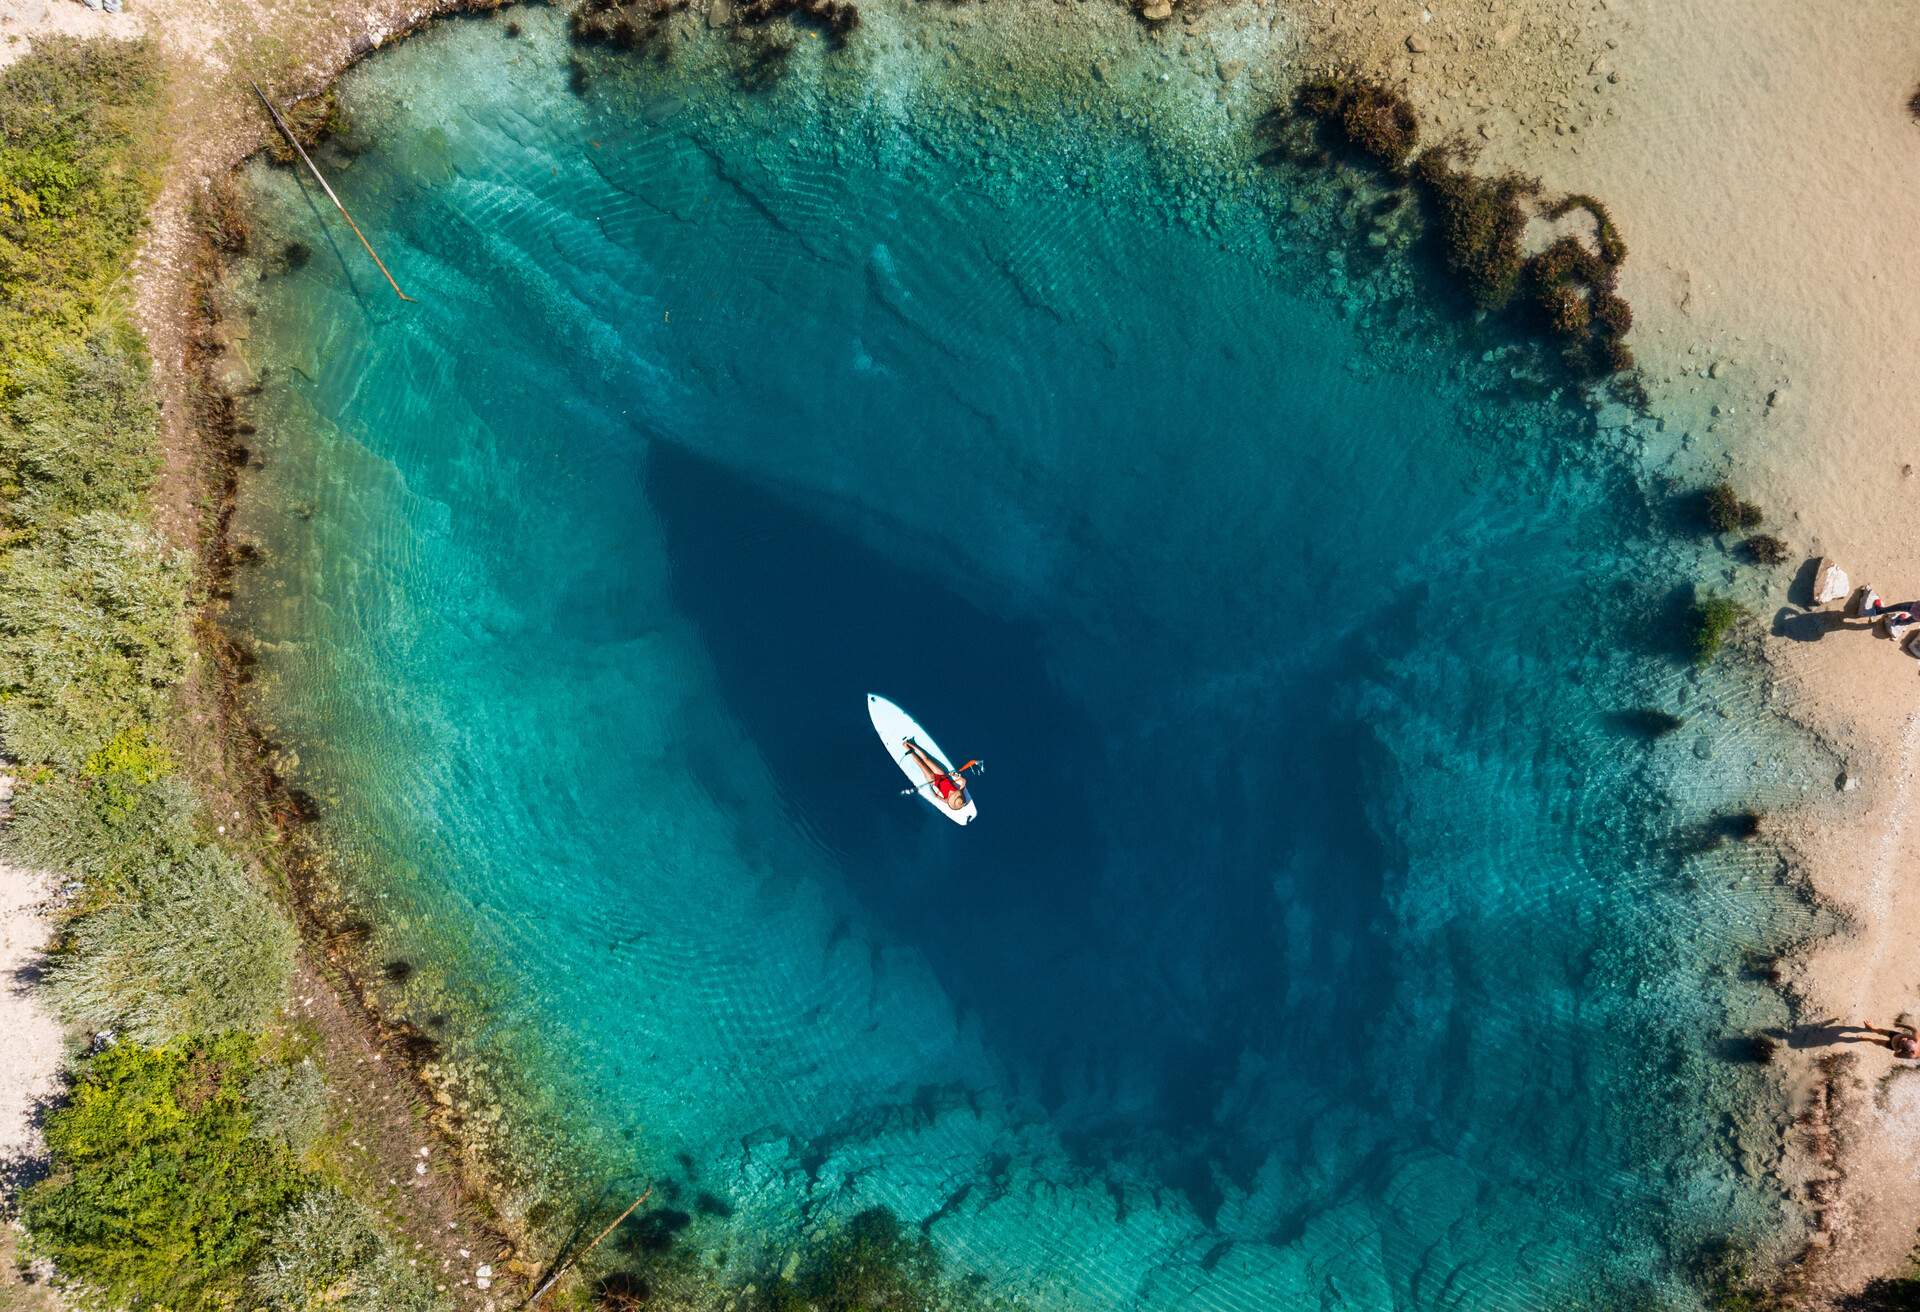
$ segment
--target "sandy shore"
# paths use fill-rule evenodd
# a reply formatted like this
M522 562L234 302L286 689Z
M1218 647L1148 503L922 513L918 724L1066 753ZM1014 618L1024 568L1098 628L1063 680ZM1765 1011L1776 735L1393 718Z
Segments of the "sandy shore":
M1327 6L1305 2L1309 47L1400 81L1433 121L1479 145L1486 165L1538 173L1555 191L1596 193L1609 205L1633 249L1621 281L1637 317L1631 343L1643 365L1656 414L1685 433L1702 481L1723 476L1764 507L1795 564L1708 581L1742 595L1760 613L1777 704L1837 751L1854 786L1767 822L1822 896L1850 920L1850 931L1790 965L1787 989L1804 1033L1832 1020L1888 1024L1899 1013L1920 1013L1920 827L1912 816L1920 757L1920 663L1859 626L1806 617L1790 595L1796 564L1825 553L1894 601L1920 597L1920 543L1907 526L1920 446L1920 131L1905 103L1920 84L1920 22L1901 0L1810 6L1791 0L1574 0ZM1782 1183L1824 1217L1825 1241L1808 1266L1814 1295L1849 1289L1909 1263L1920 1218L1920 1079L1902 1078L1885 1049L1858 1045L1785 1050L1779 1058L1799 1114ZM1830 1089L1818 1061L1836 1050L1856 1054ZM1812 1131L1832 1114L1833 1134Z
M16 1259L16 1238L11 1228L17 1189L37 1177L44 1148L39 1128L41 1109L60 1092L65 1050L62 1029L35 987L43 954L54 933L49 903L54 881L42 873L0 864L0 1035L5 1035L5 1054L0 1056L0 1224L10 1227L0 1235L0 1307L28 1312L57 1307L53 1294L43 1285L27 1285Z
M0 1163L14 1163L40 1153L39 1108L59 1090L64 1051L62 1030L35 986L42 958L54 932L48 901L54 889L49 875L0 863L0 1033L7 1036L4 1060L0 1060Z

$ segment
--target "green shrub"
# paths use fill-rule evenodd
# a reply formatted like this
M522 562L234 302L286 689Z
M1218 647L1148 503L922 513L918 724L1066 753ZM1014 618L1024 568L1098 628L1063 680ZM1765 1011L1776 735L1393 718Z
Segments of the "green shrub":
M57 348L46 359L24 362L16 371L15 390L0 411L0 490L5 495L7 520L16 525L45 523L61 516L104 510L126 515L135 511L157 470L157 415L149 390L149 372L142 347L128 332L97 332L82 345Z
M293 928L282 910L254 885L236 859L217 848L201 845L180 861L163 864L141 875L132 893L78 918L50 971L49 996L63 1017L94 1030L109 1029L132 1041L163 1044L200 1031L260 1028L272 1019L285 999L296 942Z
M1703 594L1696 597L1692 609L1694 627L1692 641L1693 658L1696 664L1705 664L1712 660L1733 630L1745 617L1746 612L1738 603L1730 599L1712 594Z
M184 674L189 648L186 609L190 571L186 555L168 547L154 531L113 512L94 512L60 524L28 547L15 549L0 561L0 737L14 756L75 769L124 730L157 717L161 694Z
M323 1188L307 1194L286 1211L269 1232L263 1257L248 1280L252 1292L270 1312L305 1312L323 1308L343 1312L430 1312L445 1305L407 1263L393 1243L382 1235L367 1208L335 1190Z
M175 1309L228 1306L259 1253L261 1229L299 1193L299 1178L278 1150L254 1137L241 1089L255 1057L251 1039L230 1034L153 1049L126 1042L101 1052L85 1069L68 1104L47 1118L46 1139L55 1161L54 1174L26 1192L22 1205L33 1248L53 1259L65 1275L98 1288L110 1304Z
M45 772L16 796L13 820L0 831L0 854L30 867L65 871L82 877L94 893L103 896L129 891L142 873L156 865L184 860L198 843L195 820L199 807L186 783L168 776L131 792L117 794L84 777Z
M158 122L159 61L146 42L92 41L44 37L0 76L0 400L17 392L23 366L47 360L64 347L77 346L124 309L124 288L130 256L156 185L153 125Z
M1708 488L1703 495L1704 517L1715 532L1729 532L1757 527L1763 519L1762 510L1756 504L1742 500L1729 483L1723 481Z
M247 1083L246 1096L252 1112L256 1135L282 1146L293 1158L300 1159L317 1143L326 1128L327 1108L325 1084L319 1070L309 1058L263 1065Z

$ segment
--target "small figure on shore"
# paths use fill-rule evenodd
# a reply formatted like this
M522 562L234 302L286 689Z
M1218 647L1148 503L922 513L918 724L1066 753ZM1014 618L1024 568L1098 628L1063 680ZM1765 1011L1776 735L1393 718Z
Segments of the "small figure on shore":
M1866 1022L1853 1028L1864 1031L1873 1037L1848 1039L1848 1041L1864 1041L1888 1048L1898 1060L1920 1060L1920 1031L1912 1024L1905 1022L1896 1022L1895 1027L1883 1029Z
M1920 601L1892 604L1884 603L1873 589L1868 588L1859 610L1859 617L1871 622L1885 617L1893 624L1912 623L1915 615L1920 613Z

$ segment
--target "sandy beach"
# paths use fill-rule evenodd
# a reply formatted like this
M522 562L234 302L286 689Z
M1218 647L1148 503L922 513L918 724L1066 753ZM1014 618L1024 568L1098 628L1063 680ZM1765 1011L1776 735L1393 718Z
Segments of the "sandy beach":
M1723 476L1766 511L1766 528L1788 542L1791 562L1770 571L1728 568L1720 581L1752 606L1777 705L1828 744L1846 764L1845 786L1765 825L1851 929L1790 966L1787 989L1803 1028L1920 1013L1920 863L1913 846L1914 775L1920 743L1920 664L1861 623L1808 615L1790 583L1808 557L1828 555L1891 602L1920 593L1920 564L1906 507L1920 448L1920 267L1910 248L1920 225L1920 128L1906 104L1920 82L1920 33L1909 7L1889 1L1835 7L1719 0L1574 0L1573 4L1385 5L1362 17L1343 7L1305 7L1315 45L1401 84L1436 124L1478 145L1484 164L1539 174L1552 189L1593 193L1607 202L1632 247L1621 281L1637 317L1632 338L1658 417L1679 431L1704 483ZM1813 1293L1853 1289L1908 1260L1920 1214L1920 1088L1883 1047L1784 1048L1778 1058L1800 1114L1828 1096L1819 1059L1838 1050L1855 1054L1833 1092L1838 1134L1791 1132L1786 1184L1824 1216L1826 1246L1809 1269Z
M40 963L52 936L52 921L47 906L52 890L50 877L38 872L0 864L0 984L0 1031L8 1035L8 1060L0 1068L0 1161L11 1162L32 1158L39 1150L38 1109L58 1091L64 1048L61 1029L34 988Z
M54 931L48 903L53 891L52 879L42 873L0 863L0 1033L7 1036L6 1059L0 1062L0 1193L0 1226L9 1227L0 1237L0 1307L28 1310L54 1306L46 1289L26 1286L14 1259L15 1237L10 1228L17 1187L36 1178L43 1151L38 1120L43 1106L59 1094L65 1051L62 1029L36 989L38 969Z
M1802 1027L1920 1014L1920 868L1912 809L1920 760L1920 663L1862 625L1807 618L1790 589L1801 561L1827 555L1892 601L1920 597L1920 556L1907 533L1904 497L1920 485L1920 265L1910 250L1920 225L1920 128L1905 104L1920 82L1920 25L1900 0L1813 7L1779 0L1495 0L1490 4L1394 2L1365 9L1323 0L1283 0L1306 68L1353 64L1402 85L1438 130L1477 144L1485 164L1537 173L1554 191L1593 193L1609 205L1633 250L1621 273L1654 414L1680 433L1702 483L1722 476L1759 503L1793 557L1772 571L1729 565L1722 584L1749 603L1774 700L1846 761L1845 785L1763 825L1851 927L1787 968L1786 986ZM412 0L265 0L238 7L205 0L145 0L115 17L67 0L0 0L0 64L40 32L153 36L173 67L169 168L138 275L139 303L166 403L168 466L161 516L183 540L194 532L199 454L187 422L187 337L197 244L188 217L194 195L262 142L264 124L241 93L246 74L265 69L283 93L318 87L350 61L446 6ZM1883 1049L1854 1044L1844 1049L1783 1047L1775 1059L1799 1112L1830 1099L1845 1132L1822 1137L1783 1125L1795 1154L1780 1184L1825 1216L1824 1241L1808 1268L1816 1295L1856 1289L1908 1259L1920 1217L1920 1088ZM0 991L0 1028L14 1043L0 1077L0 1157L32 1151L31 1107L55 1089L62 1036L27 988ZM45 947L44 881L0 869L0 953L9 981ZM1168 40L1230 22L1233 5L1166 28ZM1832 1088L1819 1059L1842 1049L1857 1057Z

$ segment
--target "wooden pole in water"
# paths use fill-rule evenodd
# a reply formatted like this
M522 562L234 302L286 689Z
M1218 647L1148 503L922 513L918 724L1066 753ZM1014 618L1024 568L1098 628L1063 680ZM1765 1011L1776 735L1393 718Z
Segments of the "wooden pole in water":
M609 1235L650 1196L653 1188L650 1184L625 1210L608 1225L587 1245L572 1257L568 1258L536 1291L527 1304L528 1309L535 1307L573 1264L590 1252Z
M290 129L278 110L256 83L250 80L250 85L269 114L275 126L306 166L330 200L334 204L401 301L412 303L414 299L404 293L335 193Z

